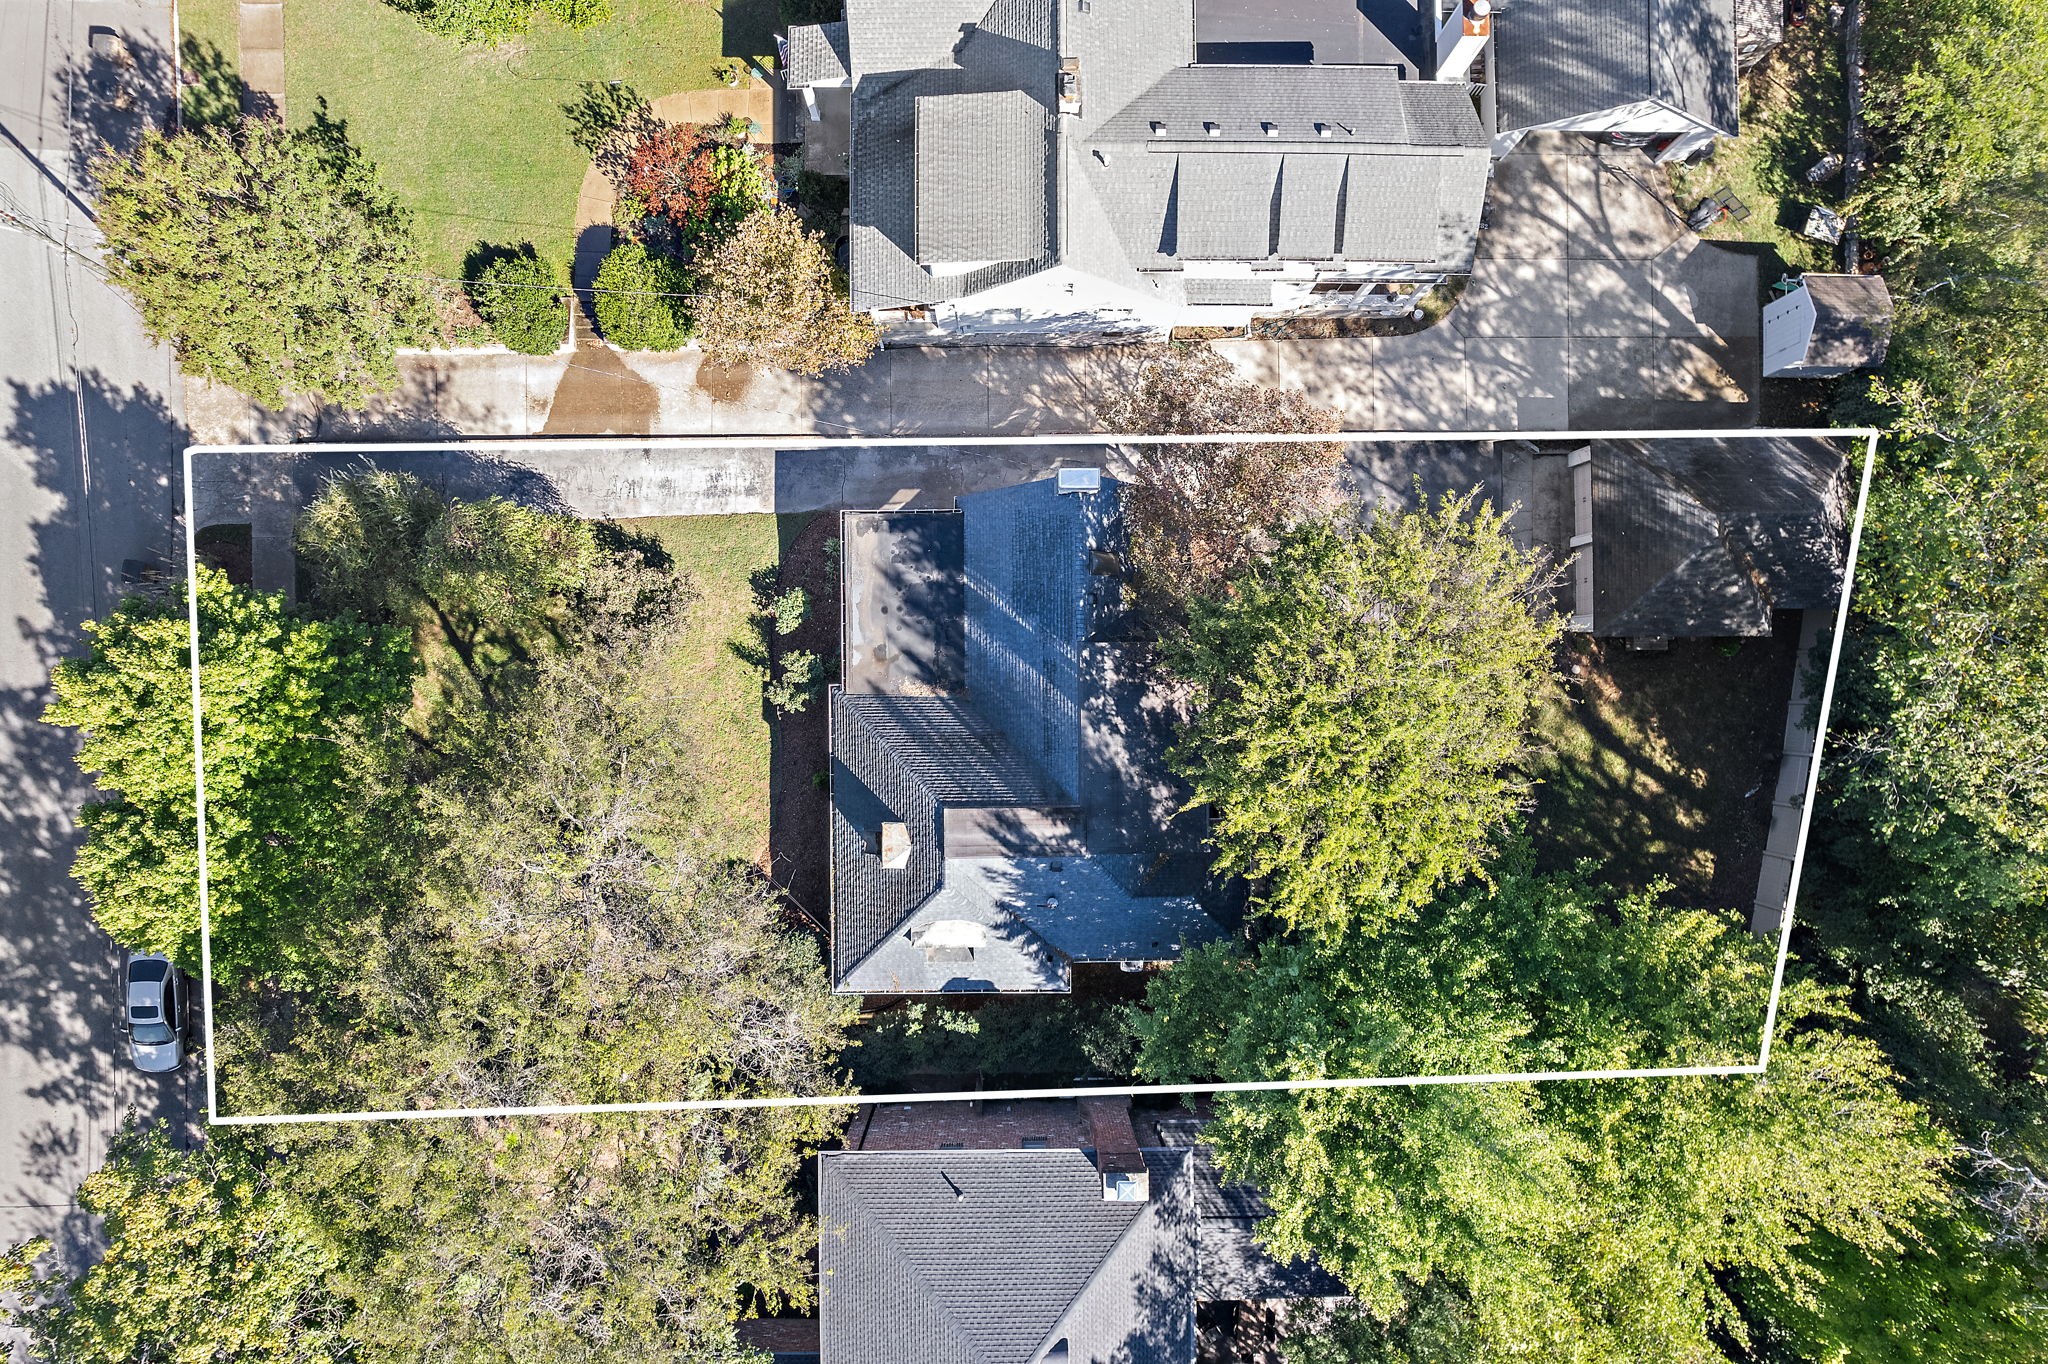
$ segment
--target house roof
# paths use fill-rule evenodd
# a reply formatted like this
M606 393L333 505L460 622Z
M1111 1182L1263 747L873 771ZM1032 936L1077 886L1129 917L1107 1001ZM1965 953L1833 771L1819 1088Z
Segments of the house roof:
M847 11L854 90L851 136L851 288L856 309L899 307L965 297L1063 265L1146 299L1186 298L1182 260L1336 259L1457 271L1470 268L1488 165L1487 134L1463 85L1401 79L1388 67L1334 65L1195 65L1193 0L1132 0L1063 11L1056 33L1053 1L853 0ZM1077 83L1078 111L1056 113L1063 61ZM1314 164L1316 156L1335 156L1343 166Z
M786 46L785 80L790 88L841 82L849 79L850 63L848 30L844 20L820 25L794 25L789 28Z
M1504 131L1544 126L1647 101L1660 102L1726 135L1738 132L1738 101L1732 0L1508 0L1496 6L1494 23L1500 128Z
M1846 456L1825 438L1757 437L1738 440L1607 441L1592 444L1592 546L1593 633L1606 636L1714 637L1769 634L1771 612L1828 606L1839 590L1845 555Z
M820 1345L823 1364L1029 1364L1062 1339L1074 1364L1190 1364L1194 1357L1195 1207L1187 1152L1145 1152L1151 1195L1144 1201L1105 1201L1098 1166L1081 1150L987 1150L926 1152L828 1152L820 1155Z
M1257 1187L1224 1179L1209 1147L1199 1144L1200 1117L1158 1118L1153 1125L1165 1147L1190 1150L1197 1211L1198 1243L1197 1297L1205 1302L1346 1297L1349 1291L1343 1283L1312 1258L1280 1262L1255 1240L1256 1223L1270 1215L1270 1209Z
M1072 961L1163 960L1222 931L1196 898L1206 885L1202 815L1182 810L1188 792L1162 761L1179 718L1117 636L1122 622L1121 529L1114 479L1090 496L1061 495L1051 479L962 497L958 513L849 513L842 516L842 685L831 693L834 987L863 993L1070 989ZM903 866L883 865L877 837L883 823L902 824L911 850ZM980 942L971 953L934 948L964 933Z

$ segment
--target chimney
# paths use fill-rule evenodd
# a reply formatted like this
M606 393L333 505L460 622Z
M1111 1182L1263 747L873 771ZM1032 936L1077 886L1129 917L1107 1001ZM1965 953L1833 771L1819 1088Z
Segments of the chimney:
M1149 1201L1149 1172L1138 1147L1127 1097L1082 1097L1078 1103L1090 1127L1096 1163L1101 1176L1104 1201Z
M906 823L889 821L881 824L879 854L883 868L900 869L907 867L911 851L911 842Z
M1473 65L1481 55L1490 37L1492 5L1491 0L1455 0L1452 11L1439 30L1437 45L1437 68L1434 79L1444 82L1462 82L1468 79Z

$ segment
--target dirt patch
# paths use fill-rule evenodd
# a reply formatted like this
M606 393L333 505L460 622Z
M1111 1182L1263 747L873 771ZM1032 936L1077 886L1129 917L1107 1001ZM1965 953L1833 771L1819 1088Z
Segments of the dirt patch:
M1797 667L1798 615L1781 612L1768 639L1674 641L1666 652L1632 652L1617 642L1574 638L1564 654L1570 695L1547 706L1539 722L1547 752L1531 767L1539 782L1529 823L1540 866L1560 870L1585 857L1597 861L1596 875L1621 890L1640 890L1658 879L1672 882L1671 904L1745 910L1755 898L1782 746L1786 711Z
M233 584L245 587L253 585L253 549L252 526L247 523L231 523L203 527L195 533L195 551L198 561L224 573Z
M750 389L757 372L752 367L715 365L707 361L699 365L696 378L696 386L717 401L735 403L742 401Z
M612 347L593 342L577 347L555 391L541 435L647 434L652 431L659 413L659 394L655 387L632 371Z
M821 931L827 923L829 888L827 703L821 694L799 713L773 717L770 774L770 873L798 909ZM783 548L775 582L779 591L801 588L809 597L810 611L802 624L791 635L771 638L770 648L776 658L801 649L827 660L827 680L837 680L839 643L838 516L820 515L811 518Z

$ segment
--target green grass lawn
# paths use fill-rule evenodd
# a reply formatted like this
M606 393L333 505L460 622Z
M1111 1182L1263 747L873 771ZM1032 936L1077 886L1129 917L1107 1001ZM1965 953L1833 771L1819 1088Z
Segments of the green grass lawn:
M199 122L233 115L239 103L239 89L233 78L238 65L239 0L180 0L178 11L180 59L188 82L179 92L187 122Z
M1838 206L1841 183L1839 175L1817 186L1806 183L1803 173L1829 152L1841 152L1845 133L1844 97L1839 64L1839 39L1819 20L1791 30L1787 40L1743 80L1740 138L1722 141L1713 158L1699 167L1673 169L1673 192L1684 210L1724 184L1752 210L1743 221L1722 220L1705 234L1710 240L1754 242L1769 249L1760 280L1766 287L1785 274L1839 269L1834 249L1801 236L1798 231L1812 205Z
M543 18L524 37L493 48L463 46L428 33L416 21L376 0L322 0L290 7L286 24L286 107L293 123L310 123L324 97L329 116L346 122L350 137L378 163L388 186L415 212L429 270L454 277L474 244L533 242L544 255L567 262L577 200L588 160L569 142L561 109L583 81L622 80L647 98L714 85L710 67L721 55L754 56L772 52L773 0L612 0L613 18L580 33Z
M752 574L774 565L807 518L757 514L636 519L622 522L626 529L656 537L697 591L683 645L659 664L679 701L675 723L695 740L702 763L702 802L716 846L728 856L764 862L769 847L771 732L763 713L761 676L735 651L754 641Z

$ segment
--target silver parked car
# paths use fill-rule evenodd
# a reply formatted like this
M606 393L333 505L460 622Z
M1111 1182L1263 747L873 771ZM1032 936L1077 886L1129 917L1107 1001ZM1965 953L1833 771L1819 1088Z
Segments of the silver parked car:
M129 953L123 973L122 1031L128 1037L131 1058L140 1071L152 1073L175 1072L184 1062L187 1030L188 982L167 957L157 954Z

